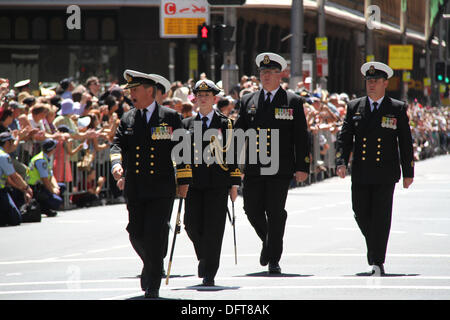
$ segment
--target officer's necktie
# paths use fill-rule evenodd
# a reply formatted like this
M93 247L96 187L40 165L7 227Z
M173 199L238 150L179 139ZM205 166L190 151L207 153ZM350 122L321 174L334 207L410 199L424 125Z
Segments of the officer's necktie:
M148 110L145 108L142 110L142 115L144 123L147 124L147 116L146 114Z
M206 117L206 116L202 118L202 131L204 132L206 131L208 127L207 125L208 117Z
M264 104L268 106L269 104L270 106L271 101L270 99L271 93L272 92L267 92L267 96L264 102Z
M377 110L378 103L377 102L373 102L372 105L373 107L372 112L378 111Z

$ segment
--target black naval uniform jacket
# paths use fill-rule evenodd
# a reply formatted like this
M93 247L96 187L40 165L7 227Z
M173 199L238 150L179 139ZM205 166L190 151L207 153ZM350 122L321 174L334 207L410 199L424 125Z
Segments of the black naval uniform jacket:
M348 165L350 155L353 151L352 170L352 182L363 184L394 184L400 180L400 163L402 167L403 177L414 177L414 165L412 140L408 117L406 112L407 106L404 102L385 96L377 111L372 115L368 97L359 98L349 102L345 119L337 140L336 165Z
M303 108L303 102L302 98L295 94L284 90L280 87L267 108L264 104L264 90L242 96L239 117L236 121L235 128L246 130L251 128L255 129L258 134L261 129L266 129L268 137L267 142L267 153L270 157L271 129L279 129L279 167L278 172L273 176L283 178L281 177L291 178L296 171L309 172L310 163L309 154L309 145L306 120ZM261 167L270 165L254 164L249 164L249 149L247 145L246 154L246 163L244 172L246 176L259 176L261 172ZM259 146L259 139L257 139L257 145ZM256 152L259 153L259 147Z
M200 146L195 145L194 138L194 125L195 121L200 121L200 115L196 115L182 120L183 125L186 130L188 130L191 137L191 156L192 182L189 188L196 188L200 189L216 187L230 187L233 185L241 185L241 172L237 165L236 152L233 155L234 159L234 163L230 164L226 164L226 153L224 152L222 157L224 164L221 166L215 162L209 165L203 161L199 164L195 163L196 158L200 161L205 148L209 148L210 141L202 141L202 145ZM228 136L227 130L233 128L233 121L215 109L214 113L208 129L218 129L218 134L222 142L219 144L224 148L225 148ZM236 151L236 147L232 150Z
M125 195L128 202L157 197L175 197L176 184L188 184L192 176L191 169L181 164L177 166L176 174L170 152L177 142L171 140L171 134L174 130L182 128L181 118L175 111L155 103L155 108L149 121L146 125L140 111L134 108L124 114L117 129L110 151L111 165L121 163L125 173Z
M184 222L186 231L193 244L199 264L199 276L213 281L219 267L223 236L225 227L229 186L241 184L241 173L237 165L236 160L232 163L226 163L226 152L221 152L223 161L216 159L211 163L206 159L201 158L210 156L210 144L211 138L207 141L200 142L193 136L203 132L194 132L195 122L201 128L201 116L197 115L183 120L183 125L191 136L192 178L186 200ZM216 152L224 151L230 132L226 131L233 128L233 121L215 109L208 130L215 129L214 137L219 143L219 149L215 149L212 155L216 157ZM234 152L235 148L228 148L228 152ZM236 158L236 151L232 156Z

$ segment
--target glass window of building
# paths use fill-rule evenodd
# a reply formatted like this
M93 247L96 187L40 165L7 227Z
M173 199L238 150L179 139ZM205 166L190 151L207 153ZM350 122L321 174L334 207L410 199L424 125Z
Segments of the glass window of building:
M45 40L47 37L47 25L46 20L42 17L38 17L32 20L32 39L35 40Z
M99 36L98 24L98 20L95 18L89 18L86 20L85 29L85 39L88 40L98 40Z
M65 25L62 19L62 18L55 17L51 19L50 24L50 39L53 40L64 40L64 33Z
M113 18L104 18L102 21L102 40L114 40L115 38L115 22Z
M7 40L11 38L11 22L9 18L2 16L4 17L0 17L0 39Z
M29 37L29 25L28 20L24 17L18 17L15 22L15 39L20 40L27 40Z

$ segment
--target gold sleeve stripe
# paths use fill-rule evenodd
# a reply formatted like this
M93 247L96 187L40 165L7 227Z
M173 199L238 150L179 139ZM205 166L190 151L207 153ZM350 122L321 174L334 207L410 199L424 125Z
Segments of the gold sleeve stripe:
M230 172L230 176L233 177L237 177L241 175L240 169L238 168L236 169L235 170L235 171Z
M120 160L121 162L122 158L121 154L110 154L110 161Z
M179 178L192 178L192 172L177 172L177 173L176 177Z

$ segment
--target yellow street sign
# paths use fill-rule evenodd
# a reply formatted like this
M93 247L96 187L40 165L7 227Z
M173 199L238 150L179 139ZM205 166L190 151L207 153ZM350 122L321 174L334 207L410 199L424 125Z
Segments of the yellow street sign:
M403 82L409 82L411 79L411 73L408 71L404 71L403 74Z
M413 45L389 45L388 65L395 70L413 70Z
M366 58L366 62L370 62L375 61L375 57L372 53L372 55L367 55Z

